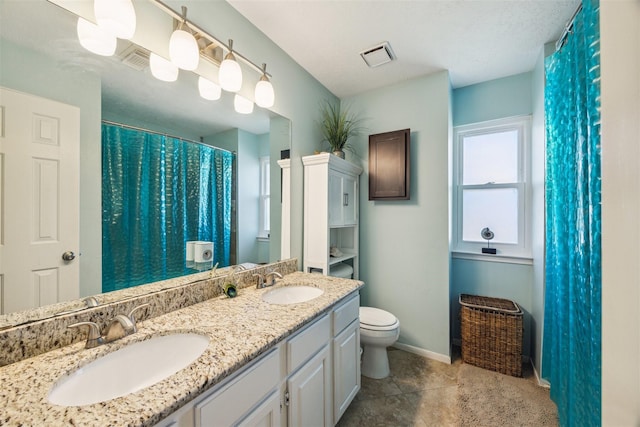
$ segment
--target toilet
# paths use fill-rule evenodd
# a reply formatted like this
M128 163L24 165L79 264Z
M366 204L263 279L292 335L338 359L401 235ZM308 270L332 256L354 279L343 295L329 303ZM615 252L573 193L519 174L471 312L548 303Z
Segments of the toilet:
M363 357L361 365L361 372L364 376L375 379L381 379L387 377L390 372L388 358L386 349L398 340L400 329L400 324L398 319L392 314L381 309L370 307L360 307L359 311L360 325L360 341L363 348Z
M400 328L399 320L392 314L381 309L370 307L359 307L360 333L360 342L363 349L363 356L361 366L361 372L364 376L375 379L381 379L387 377L390 372L388 358L386 348L394 344L397 340L399 336ZM339 263L331 266L329 275L337 277L351 279L353 274L353 269L350 265L343 263Z

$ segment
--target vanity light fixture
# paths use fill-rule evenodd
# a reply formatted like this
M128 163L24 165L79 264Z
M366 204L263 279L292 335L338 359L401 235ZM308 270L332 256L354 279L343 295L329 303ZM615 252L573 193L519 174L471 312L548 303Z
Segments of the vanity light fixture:
M221 87L217 84L199 75L198 83L199 93L202 98L209 100L216 100L220 99L221 95Z
M103 56L112 56L115 52L117 44L117 38L107 32L101 27L80 17L79 16L77 24L77 34L81 45L86 49L93 53Z
M241 114L252 114L254 107L254 103L248 99L236 93L234 100L234 107L235 111Z
M255 98L255 103L259 106L265 108L269 108L274 105L275 97L274 90L269 78L266 73L266 64L263 63L262 66L263 74L260 79L260 81L256 84L254 96Z
M220 66L219 71L219 79L222 89L231 92L236 92L242 88L242 73L241 68L233 53L233 40L229 39L229 52L225 57Z
M179 73L178 67L170 61L152 52L151 51L149 60L150 62L150 67L152 75L159 80L167 82L171 82L176 81Z
M169 49L171 61L178 67L185 70L195 70L198 66L200 56L198 44L195 38L190 32L183 29L183 27L186 21L187 10L186 6L182 6L182 19L177 29L172 33L169 44Z
M133 37L136 27L136 14L131 0L94 0L94 11L97 24L109 33L116 37L124 39L129 39Z

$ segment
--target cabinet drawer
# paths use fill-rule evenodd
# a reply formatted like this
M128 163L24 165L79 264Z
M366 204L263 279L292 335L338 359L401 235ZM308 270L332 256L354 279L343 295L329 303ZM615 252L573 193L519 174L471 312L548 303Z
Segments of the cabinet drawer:
M271 390L277 386L281 378L280 367L279 348L275 348L266 357L256 362L250 367L213 394L196 405L195 409L196 427L232 425L242 417Z
M292 372L300 366L304 362L318 352L330 339L330 320L329 315L325 315L308 327L300 332L293 338L287 342L288 366L288 373Z
M333 311L333 337L338 334L346 327L359 317L359 293L358 293L342 304Z

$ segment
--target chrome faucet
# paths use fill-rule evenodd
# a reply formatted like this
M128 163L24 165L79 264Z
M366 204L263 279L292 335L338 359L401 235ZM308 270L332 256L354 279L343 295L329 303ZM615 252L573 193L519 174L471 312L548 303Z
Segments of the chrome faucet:
M100 330L97 324L93 322L79 322L74 324L68 325L68 328L72 328L76 327L87 326L89 327L89 331L85 347L87 349L93 348L103 344L107 341L100 335Z
M86 343L85 348L93 348L103 344L112 342L119 339L137 332L137 328L135 319L133 315L139 309L149 306L149 304L143 304L132 309L128 316L121 314L114 317L110 322L104 336L101 335L98 325L94 322L80 322L73 324L67 326L70 328L85 326L89 326L89 331Z
M135 325L130 318L126 315L120 314L113 318L110 323L107 329L105 336L105 343L109 343L124 337L133 333L136 331Z
M264 276L258 273L255 273L251 276L257 278L257 283L256 288L259 289L264 288L266 284L265 285L265 280Z
M284 277L281 274L276 271L272 271L272 272L266 274L264 279L265 285L263 286L274 286L276 283L276 277L277 277L281 279ZM271 281L269 283L268 281L269 277L271 277Z

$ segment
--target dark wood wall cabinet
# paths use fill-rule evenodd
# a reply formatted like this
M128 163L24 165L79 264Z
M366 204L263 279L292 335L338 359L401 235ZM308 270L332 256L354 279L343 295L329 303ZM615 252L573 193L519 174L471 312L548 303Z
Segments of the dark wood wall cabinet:
M410 200L410 129L404 129L369 136L369 200Z

